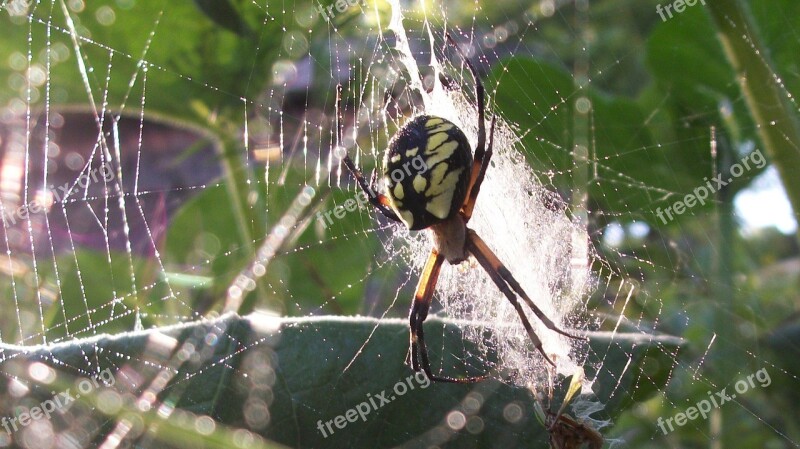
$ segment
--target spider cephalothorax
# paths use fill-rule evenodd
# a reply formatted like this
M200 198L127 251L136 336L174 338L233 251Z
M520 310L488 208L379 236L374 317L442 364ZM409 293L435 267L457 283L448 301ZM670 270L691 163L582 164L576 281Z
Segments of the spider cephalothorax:
M484 88L472 64L463 58L475 80L478 117L478 133L474 158L469 142L461 129L450 121L440 117L425 115L417 116L400 129L390 142L384 157L384 173L385 193L376 193L349 157L345 156L343 161L369 199L370 203L389 219L403 222L411 231L429 229L433 246L419 281L409 317L411 332L411 364L414 369L424 371L429 378L438 381L466 383L481 380L487 376L459 378L436 376L432 373L424 337L423 323L427 316L442 265L445 260L452 264L460 263L470 255L474 257L514 307L529 337L537 349L550 364L555 365L545 352L518 299L520 298L549 329L568 337L577 338L559 329L535 304L508 270L475 231L467 228L491 157L495 120L492 119L487 145L484 108Z

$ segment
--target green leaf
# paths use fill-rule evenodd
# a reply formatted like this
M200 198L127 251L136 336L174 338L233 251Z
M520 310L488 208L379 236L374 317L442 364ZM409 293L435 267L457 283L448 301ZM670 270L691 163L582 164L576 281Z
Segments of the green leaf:
M194 0L197 5L206 16L215 23L220 26L244 37L248 36L252 32L237 11L231 2L227 0Z
M45 347L0 346L0 367L6 372L24 372L26 363L39 361L54 367L61 377L84 376L110 368L115 374L114 390L123 393L137 385L149 385L154 377L168 375L169 385L159 395L160 400L176 404L179 409L213 417L219 427L242 427L248 424L264 438L294 447L388 447L413 440L427 444L446 442L454 447L475 446L529 447L547 442L547 434L534 416L534 404L528 391L493 380L470 385L429 383L427 379L412 372L403 362L408 346L408 330L406 320L376 320L364 318L328 317L290 319L253 314L245 318L230 314L218 319L113 336L106 335ZM640 377L647 375L647 383L660 378L656 372L640 372L639 364L647 351L662 355L663 372L669 371L668 355L678 343L678 339L604 334L592 337L590 366L603 359L602 368L594 387L599 399L616 415L620 401L645 383ZM458 358L465 348L459 328L450 322L432 319L425 323L430 347ZM454 432L445 424L452 411L461 411L473 425L483 424L481 432ZM155 438L174 442L174 435L158 435L180 420L180 413L174 413L166 425L155 429ZM103 424L109 419L96 410L91 416ZM332 435L325 426L330 420ZM154 422L149 414L145 421Z
M614 189L605 182L594 182L588 187L592 202L618 216L632 216L651 215L654 196L662 196L665 190L674 190L680 186L681 174L669 175L669 165L653 163L654 142L646 125L646 116L634 101L623 97L612 97L591 88L582 93L575 88L572 75L563 69L538 60L527 58L511 58L504 64L498 64L493 76L500 81L495 98L497 108L505 118L516 124L523 132L528 131L522 141L522 148L531 163L538 171L556 174L555 187L564 191L573 191L573 129L574 103L581 97L589 98L592 106L592 155L600 179L610 179Z
M193 2L171 2L167 5L156 2L80 3L80 9L69 2L55 2L33 8L31 17L0 14L0 61L25 60L25 49L31 48L31 68L45 70L49 65L50 106L92 103L100 106L105 98L109 103L108 109L115 112L123 108L139 111L144 92L148 114L158 113L209 126L210 111L237 123L243 119L245 102L260 94L272 72L271 68L281 46L266 43L280 42L283 32L280 26L260 26L256 37L233 33L228 28L245 29L264 23L266 12L254 2L242 2L236 16L219 12L223 2L214 2L214 22ZM0 93L0 106L14 101L27 102L27 82L15 89L3 89ZM17 69L11 64L0 65L0 79L22 77L28 68L26 62ZM34 84L31 107L44 104L45 86ZM218 26L223 20L227 27ZM87 70L82 70L79 60Z

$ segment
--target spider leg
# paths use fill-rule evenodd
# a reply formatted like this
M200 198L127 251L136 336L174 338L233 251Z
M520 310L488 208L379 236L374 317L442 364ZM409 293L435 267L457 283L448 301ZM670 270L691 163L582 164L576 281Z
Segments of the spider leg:
M484 115L485 91L484 87L479 77L476 69L463 53L453 39L451 35L447 32L446 37L448 43L453 46L456 51L464 62L474 79L476 90L476 96L478 112L478 139L475 152L476 162L484 157L486 136L485 129L485 119Z
M462 214L468 222L473 213L477 198L491 158L493 154L493 142L496 119L493 115L490 130L488 144L482 164L478 166L474 164L472 169L469 194L462 208Z
M347 168L354 177L370 203L380 212L389 219L395 221L401 221L391 209L389 200L385 195L381 194L374 188L374 184L368 184L360 171L356 167L346 152L342 160ZM336 144L337 148L341 148L342 136L343 118L341 114L342 109L341 104L341 97L342 87L340 83L337 87L336 102L337 112L336 116L337 122Z
M481 376L458 378L437 376L432 373L426 345L424 338L423 324L427 316L444 259L437 251L432 250L419 281L409 316L410 326L410 345L412 368L416 371L424 371L428 378L434 381L453 383L472 383L484 380L488 376Z
M532 310L536 315L550 330L570 338L578 340L588 341L588 338L568 333L560 329L553 321L549 319L535 303L531 300L510 272L505 266L500 265L498 271L501 276Z
M534 331L514 293L515 291L533 311L543 324L551 330L568 337L585 340L585 338L572 335L561 330L535 305L509 271L478 235L474 230L468 229L467 248L475 257L493 281L513 305L521 319L528 334L537 349L551 365L556 366L543 350L541 341Z
M495 260L499 265L499 261L492 252L486 253L483 251L489 251L487 247L481 247L472 239L473 235L477 238L477 234L471 231L467 241L467 248L475 257L496 285L512 304L521 320L531 340L536 348L543 356L548 363L555 367L555 364L544 351L541 340L536 334L515 294L512 291L494 266Z
M485 90L476 69L463 54L448 32L446 39L456 50L473 76L475 83L478 114L478 130L477 143L474 155L473 165L471 171L467 199L462 207L462 212L467 222L471 217L475 202L489 162L492 154L492 150L493 136L495 124L495 117L492 118L488 149L486 145L485 114Z
M347 168L355 178L358 184L366 196L368 200L378 211L391 220L396 221L400 221L399 217L392 211L388 197L378 192L374 185L369 185L360 171L355 165L348 155L346 155L342 160Z
M558 328L553 321L548 318L526 293L518 282L492 251L488 247L484 241L473 230L469 230L469 235L468 240L484 253L488 255L494 268L504 281L517 293L536 315L549 329L567 337L580 340L589 341L586 337L573 335Z

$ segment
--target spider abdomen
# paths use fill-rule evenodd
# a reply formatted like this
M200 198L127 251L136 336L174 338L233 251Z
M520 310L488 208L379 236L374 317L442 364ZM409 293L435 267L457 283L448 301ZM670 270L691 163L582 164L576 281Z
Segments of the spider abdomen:
M440 117L422 115L415 118L402 127L392 139L386 152L384 163L384 181L392 208L411 231L424 229L453 217L459 210L464 202L469 185L470 169L472 162L472 151L466 136L454 123Z

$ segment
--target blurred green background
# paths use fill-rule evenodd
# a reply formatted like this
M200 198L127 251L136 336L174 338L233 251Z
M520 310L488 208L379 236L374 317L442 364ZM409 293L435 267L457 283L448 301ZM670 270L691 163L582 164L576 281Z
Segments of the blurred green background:
M222 309L229 288L306 183L316 186L317 195L238 312L267 309L289 317L359 314L380 317L398 297L388 316L402 318L416 278L400 260L387 259L383 251L392 231L368 214L351 214L324 230L312 218L353 195L339 187L338 168L325 172L333 142L335 85L343 82L350 122L367 89L385 96L395 118L411 113L403 82L378 71L391 63L390 5L369 0L324 20L315 2L72 0L34 3L10 0L0 15L0 134L6 261L0 263L0 336L4 343L33 345L188 321ZM800 260L795 212L800 205L800 4L795 0L728 0L694 4L664 21L656 9L672 3L634 0L478 2L401 1L412 46L425 66L424 27L453 30L484 79L495 112L518 127L527 160L546 185L588 228L603 277L587 308L604 319L600 330L612 330L622 313L627 323L685 339L682 348L666 350L650 365L632 356L633 367L608 363L609 374L641 373L617 394L632 398L605 412L614 422L603 434L633 447L798 447L800 326L797 288ZM47 190L44 182L58 186L109 160L115 161L117 185L77 189L47 212L11 224L10 213ZM669 418L763 368L771 375L771 384L748 392L710 414L664 435L655 422ZM733 180L701 204L666 222L657 215L717 175ZM731 167L758 151L769 163L732 177ZM378 136L357 135L359 146L382 149L393 128ZM487 442L460 443L451 447L493 447ZM403 362L387 355L383 363Z

